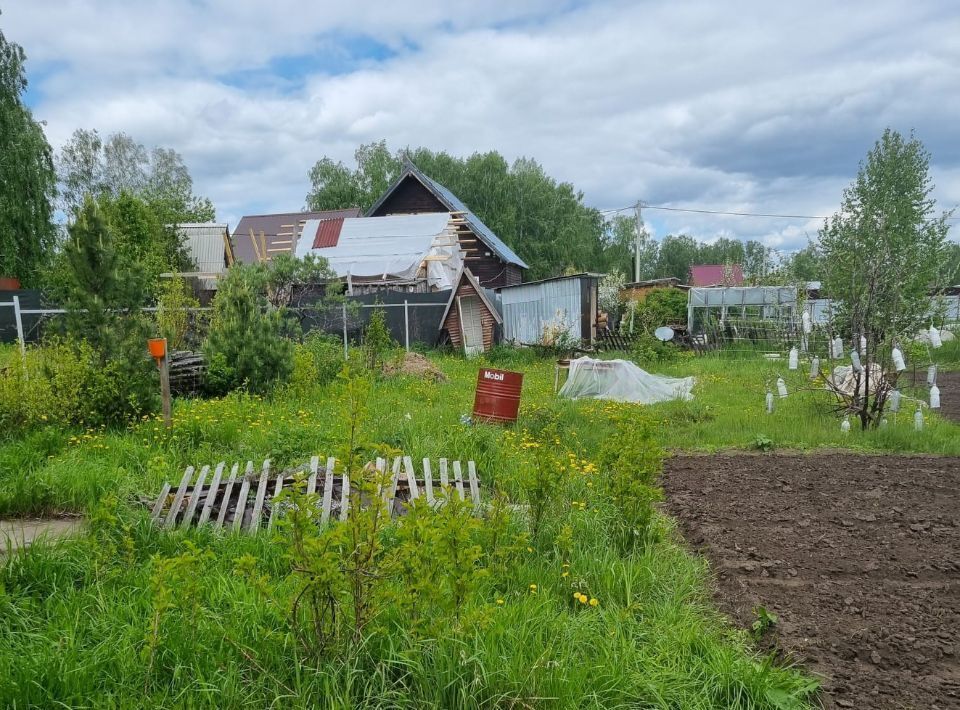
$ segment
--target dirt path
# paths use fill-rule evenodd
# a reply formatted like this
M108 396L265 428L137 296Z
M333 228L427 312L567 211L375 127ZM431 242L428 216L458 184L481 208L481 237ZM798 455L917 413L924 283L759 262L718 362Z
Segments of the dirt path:
M824 679L826 708L960 708L960 459L823 453L807 455L741 455L681 456L669 459L663 479L669 512L677 518L688 542L708 556L715 571L718 604L745 628L755 619L753 609L760 604L779 616L774 641Z
M81 518L58 518L56 519L26 519L0 520L0 554L5 554L8 548L15 550L21 547L29 546L32 542L42 536L53 538L61 537L72 534L80 530L82 523Z

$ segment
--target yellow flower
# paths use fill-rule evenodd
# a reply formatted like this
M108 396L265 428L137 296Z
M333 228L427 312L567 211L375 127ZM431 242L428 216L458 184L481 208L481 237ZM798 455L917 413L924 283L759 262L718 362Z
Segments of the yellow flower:
M505 603L504 599L501 598L496 600L496 604L501 606Z
M580 594L578 598L581 604L587 604L588 600L588 597L584 594Z
M533 548L528 546L527 549L528 552L531 553L533 552Z
M561 575L564 579L565 578L570 575L568 571L564 571Z
M594 607L598 606L599 602L597 598L591 598L589 602L589 604L593 607Z
M530 583L529 588L532 592L536 592L538 588L536 584L531 584Z

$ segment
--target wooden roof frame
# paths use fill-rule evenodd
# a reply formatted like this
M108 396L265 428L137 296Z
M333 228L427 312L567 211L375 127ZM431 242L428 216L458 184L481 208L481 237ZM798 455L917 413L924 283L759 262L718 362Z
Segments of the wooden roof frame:
M455 287L451 290L451 295L440 321L441 328L446 321L455 300L463 279L466 278L493 317L497 325L502 325L502 317L495 306L486 295L476 278L468 268L464 267L461 271L457 279Z

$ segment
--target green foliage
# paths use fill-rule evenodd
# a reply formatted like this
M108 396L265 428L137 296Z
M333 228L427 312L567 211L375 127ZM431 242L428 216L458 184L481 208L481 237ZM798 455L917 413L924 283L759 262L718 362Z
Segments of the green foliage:
M43 130L22 100L27 83L24 67L25 55L21 46L8 40L0 30L0 276L19 277L25 286L35 285L41 267L51 254L55 239L51 203L57 190L51 150Z
M289 331L282 309L274 308L266 298L265 272L257 266L235 265L220 282L218 291L213 303L213 314L208 334L203 348L208 360L208 385L215 390L227 383L231 389L243 386L253 392L266 392L289 375L293 367L293 343L286 337Z
M930 287L943 284L948 213L934 216L933 184L929 175L930 156L920 141L912 136L905 140L898 132L887 129L868 155L853 183L844 191L841 211L826 221L818 236L826 267L823 288L837 304L835 322L830 325L849 343L865 336L868 343L863 365L867 372L875 362L890 371L889 355L895 339L909 338L927 323ZM860 418L862 427L879 426L885 406L888 385L870 393L866 377L851 397L845 397L845 411Z
M641 364L648 364L652 363L659 364L672 362L680 358L682 353L672 341L665 342L661 341L649 333L642 333L632 340L630 346L630 355L632 359Z
M622 417L618 424L618 433L607 442L600 451L599 466L604 475L603 484L616 512L610 522L611 536L624 552L628 552L642 548L654 539L652 522L654 518L654 503L660 500L662 495L657 485L664 454L648 424Z
M753 610L754 614L756 618L751 625L751 631L753 636L757 641L761 638L778 623L778 619L777 615L769 611L762 604Z
M156 408L156 383L148 369L144 382L129 380L129 364L118 358L104 359L87 341L62 341L52 340L42 347L28 349L26 366L17 358L8 368L0 372L0 429L12 431L56 424L60 425L94 427L128 421Z
M267 262L257 264L253 267L262 271L268 300L274 307L279 308L290 306L298 288L321 285L337 277L325 258L314 254L301 258L286 253L276 255ZM331 285L331 291L338 292L339 284Z
M773 440L762 434L758 434L752 442L752 448L756 450L765 452L773 450L775 447Z
M155 320L157 331L161 337L166 337L169 350L181 349L185 346L190 324L190 312L186 309L199 307L199 303L184 280L178 277L161 280Z
M327 384L333 381L344 365L342 342L336 337L312 331L301 344L295 346L293 369L289 379L289 386L295 393L307 393L318 386Z
M392 339L386 323L386 313L384 308L374 308L371 313L370 319L363 335L363 357L365 365L371 372L381 372L386 354L397 346Z
M191 176L180 155L173 150L157 147L150 151L124 133L111 134L105 141L96 130L77 129L68 143L61 148L56 161L63 210L68 213L78 210L86 197L116 199L125 193L145 203L156 220L162 225L173 225L185 222L206 222L215 220L214 208L208 199L194 196Z

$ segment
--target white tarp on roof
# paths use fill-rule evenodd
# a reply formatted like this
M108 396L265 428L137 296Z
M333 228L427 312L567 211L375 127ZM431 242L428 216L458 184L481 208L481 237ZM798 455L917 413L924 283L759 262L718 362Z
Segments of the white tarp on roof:
M693 400L692 390L696 379L692 377L674 378L648 373L629 360L600 360L583 357L570 361L569 377L558 395L572 399L587 398L604 399L649 404L676 399Z
M338 276L389 281L417 279L425 262L426 268L425 275L430 286L442 290L452 288L462 267L462 260L459 243L455 231L450 225L451 214L445 212L411 215L395 215L382 217L344 218L336 246L313 250L313 238L320 224L320 220L310 220L305 223L296 251L296 256L301 258L311 252L324 257Z

